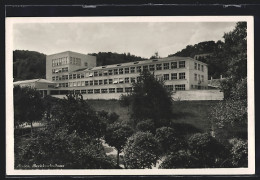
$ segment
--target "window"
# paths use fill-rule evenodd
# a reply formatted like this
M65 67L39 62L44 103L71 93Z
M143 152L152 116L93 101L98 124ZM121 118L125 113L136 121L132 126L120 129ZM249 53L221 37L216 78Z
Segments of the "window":
M200 75L198 75L198 79L200 82Z
M81 94L86 94L86 90L81 90Z
M112 84L113 83L113 79L109 79L109 84Z
M165 86L168 91L173 91L174 90L173 85L167 85Z
M164 74L163 77L164 80L169 80L169 74Z
M85 81L85 86L88 86L88 81Z
M81 75L80 77L80 74L77 74L77 79L80 79Z
M81 74L81 78L84 78L84 74Z
M108 74L111 75L113 75L113 71L112 70L108 70Z
M129 68L125 68L125 74L128 74L129 72Z
M123 74L123 68L120 68L119 70L119 74Z
M114 78L113 84L118 84L118 78Z
M195 61L194 65L194 69L198 70L197 69L197 63Z
M179 68L185 68L185 61L180 61L179 64Z
M123 78L119 78L119 83L124 83L124 82Z
M52 81L55 81L55 76L53 76L52 79Z
M117 88L117 93L122 93L123 92L123 88Z
M73 87L73 82L69 82L69 87Z
M99 76L102 76L102 71L99 71Z
M175 89L176 91L180 91L185 90L185 84L180 84L182 85L175 85Z
M106 78L104 81L104 84L107 84L108 82L108 80Z
M164 63L163 66L164 64L164 69L169 69L169 63Z
M72 79L72 74L69 74L69 79Z
M131 73L135 73L135 67L131 67L130 70Z
M88 92L88 94L93 94L93 89L89 89Z
M90 81L90 85L93 85L93 81Z
M109 88L109 93L115 93L115 88Z
M149 65L149 69L150 71L154 71L154 65Z
M73 75L73 79L76 79L76 76L78 75L74 74Z
M204 82L204 75L201 75L201 81Z
M173 69L177 68L177 62L171 62L171 69Z
M108 74L108 71L104 71L103 74L105 76L109 75Z
M94 89L94 93L97 94L101 93L100 92L100 89Z
M200 70L200 64L198 64L198 70Z
M98 85L98 80L94 80L94 85Z
M75 90L75 94L80 94L80 90Z
M65 79L67 80L68 79L68 75L65 75Z
M204 67L205 66L201 65L201 71L204 72Z
M88 67L88 63L86 62L83 64L87 67Z
M85 81L81 81L81 86L85 86Z
M125 92L132 92L132 87L126 87L125 90Z
M98 76L98 72L96 70L94 73L94 76Z
M81 82L79 80L77 83L77 86L81 86Z
M163 80L163 75L159 74L160 75L156 75L156 79L159 81Z
M179 73L179 79L185 79L185 72L183 73Z
M197 81L197 74L194 74L194 80Z
M118 69L114 69L114 75L117 75L118 73Z
M101 93L108 93L108 90L106 89L101 89Z
M162 64L156 64L156 70L162 70Z
M135 83L135 78L133 77L131 77L131 83Z
M139 72L140 74L141 70L141 66L137 66L137 72Z
M147 71L148 70L148 66L146 65L144 66L143 67L143 71Z
M125 79L125 83L129 83L129 77L126 77Z
M103 84L103 80L99 80L99 85L102 85Z

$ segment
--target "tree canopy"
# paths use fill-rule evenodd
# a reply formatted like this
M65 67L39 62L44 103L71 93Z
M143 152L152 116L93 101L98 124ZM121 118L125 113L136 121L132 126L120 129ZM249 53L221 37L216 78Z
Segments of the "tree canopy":
M121 98L128 98L129 101L124 100L125 103L130 101L131 107L131 117L134 121L135 126L139 122L143 120L149 119L153 119L156 127L160 126L164 123L163 120L171 117L171 113L172 101L171 93L164 86L163 81L157 80L155 76L148 71L144 71L140 73L139 80L135 83L133 83L133 91L126 97L125 96Z

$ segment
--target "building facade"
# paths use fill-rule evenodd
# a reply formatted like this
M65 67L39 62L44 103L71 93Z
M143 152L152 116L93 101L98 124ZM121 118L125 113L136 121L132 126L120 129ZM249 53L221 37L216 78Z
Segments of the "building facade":
M132 83L137 82L141 71L148 70L154 74L159 79L163 79L167 88L174 92L201 89L208 89L208 69L207 64L188 57L170 57L159 59L155 59L132 62L101 66L96 66L96 57L68 51L66 52L50 55L46 57L46 79L50 81L55 82L58 88L49 92L52 95L63 95L73 91L75 93L81 93L85 99L118 99L121 95L132 91Z

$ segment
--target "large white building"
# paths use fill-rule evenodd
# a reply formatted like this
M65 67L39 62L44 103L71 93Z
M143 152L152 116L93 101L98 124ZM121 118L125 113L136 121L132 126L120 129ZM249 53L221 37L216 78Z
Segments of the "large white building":
M132 83L137 82L141 71L148 70L153 73L156 77L164 80L166 87L173 91L175 95L180 91L203 90L208 89L208 69L207 64L188 57L170 57L158 59L154 59L132 62L101 66L96 66L96 57L68 51L64 52L46 56L46 79L56 83L58 88L50 91L50 94L55 96L64 95L70 92L81 93L85 99L118 99L120 95L132 91Z

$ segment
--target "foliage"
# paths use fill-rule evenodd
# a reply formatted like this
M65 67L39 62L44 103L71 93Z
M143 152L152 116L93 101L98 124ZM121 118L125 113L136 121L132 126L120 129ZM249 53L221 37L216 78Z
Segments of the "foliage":
M114 112L110 113L107 112L103 110L98 112L98 117L102 119L104 123L105 121L107 124L111 124L117 122L119 118L119 115Z
M207 133L201 134L202 133L198 133L193 135L188 139L189 150L191 154L195 159L199 159L199 167L196 168L209 168L220 167L222 163L226 160L228 156L228 152L225 146L223 145L214 138L208 134Z
M107 143L111 146L115 147L117 150L118 151L117 156L117 166L119 166L119 154L122 150L126 142L127 138L131 136L133 133L133 131L131 127L127 125L118 123L115 123L108 126L106 131L105 138L106 143Z
M69 94L68 96L67 94L67 99L63 99L58 107L57 106L56 112L53 116L53 119L57 121L57 125L59 126L63 126L64 128L68 129L69 133L75 132L77 133L81 136L85 136L85 135L97 138L101 138L104 134L106 127L106 122L101 118L98 115L91 107L83 98L81 95L75 94Z
M42 167L44 169L51 169L55 168L64 169L100 169L115 168L115 164L110 158L106 156L104 149L100 141L94 139L89 137L80 138L76 132L70 133L65 129L61 128L55 128L47 127L49 128L38 132L35 136L27 140L27 143L23 143L19 148L19 154L15 162L15 167L19 169L24 169L25 164L29 169L33 168L33 164L40 165L52 165L55 167ZM59 168L54 166L56 165L61 165Z
M234 138L236 139L232 139L231 142L233 146L231 150L232 164L235 167L248 167L248 145L247 141L241 140L242 139L238 139Z
M136 133L130 137L128 139L123 151L124 151L125 157L125 161L128 168L137 169L151 168L153 166L151 165L156 165L157 160L159 159L160 151L159 144L155 138L151 133L147 132L138 132Z
M96 56L97 60L97 66L101 66L114 64L118 64L128 62L141 61L145 59L138 56L132 55L129 53L126 54L126 53L121 54L109 52L98 52L100 53L95 53L89 54L95 56Z
M231 100L222 101L220 102L216 105L212 107L210 115L211 120L219 127L221 128L226 127L233 127L242 126L246 128L247 126L247 105L246 100L237 100L229 99Z
M133 86L134 90L128 96L131 106L131 117L134 121L134 125L135 125L140 121L148 119L150 119L154 120L155 126L157 127L162 125L161 119L169 119L171 115L171 111L172 103L171 93L165 88L163 82L160 81L155 78L154 75L147 71L142 71L144 72L141 72L139 77L139 81L135 83L133 83Z
M13 88L14 96L14 124L17 129L20 125L26 124L30 124L32 129L32 123L34 122L41 121L43 117L44 111L44 105L41 96L40 92L35 89L29 87L25 87L21 88L20 86L16 86Z
M14 79L15 81L20 80L34 79L41 78L45 78L46 70L46 55L38 52L25 50L16 50L14 51L13 52L13 73Z
M186 168L195 168L199 167L199 160L192 156L189 152L182 150L179 151L170 153L171 154L167 155L165 159L159 167L159 168L164 169L169 169Z
M169 127L163 127L156 129L156 134L155 136L156 138L160 144L164 153L169 153L167 152L173 151L175 152L185 147L185 143L181 140L179 135L178 134L173 128Z
M154 121L150 119L146 120L145 120L138 122L136 126L137 130L145 132L147 132L145 131L153 133L155 132L155 128Z

